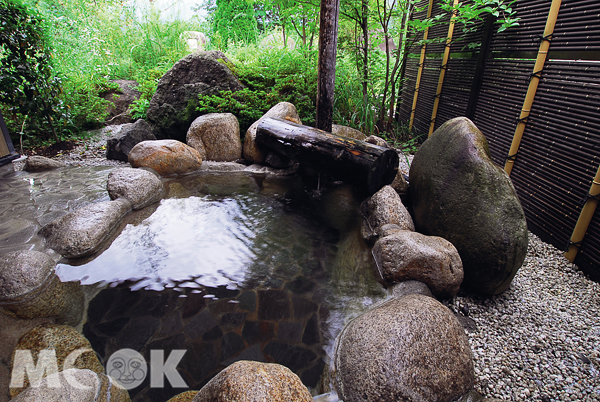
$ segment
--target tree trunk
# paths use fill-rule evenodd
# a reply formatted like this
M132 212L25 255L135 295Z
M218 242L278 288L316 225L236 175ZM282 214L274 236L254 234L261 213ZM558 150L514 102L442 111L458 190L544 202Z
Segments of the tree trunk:
M339 6L339 0L321 0L320 23L319 46L318 79L316 114L316 127L327 132L332 132L332 121L334 97L336 57L338 30Z
M266 118L257 127L256 142L259 147L265 148L307 165L334 178L355 184L367 190L369 194L375 193L382 187L391 183L396 176L399 162L399 158L396 152L392 149L385 148L361 141L335 135L313 128L292 123L282 119Z

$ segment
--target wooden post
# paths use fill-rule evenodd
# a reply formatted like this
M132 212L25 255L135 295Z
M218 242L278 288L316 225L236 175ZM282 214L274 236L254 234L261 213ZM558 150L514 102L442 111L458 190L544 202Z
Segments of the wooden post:
M332 121L334 97L336 59L338 29L339 7L339 0L321 0L320 16L318 78L316 116L316 127L327 132L332 132Z
M397 175L399 160L398 154L393 150L357 140L331 134L318 129L289 122L281 119L265 118L257 127L256 141L257 145L283 155L293 160L307 165L336 179L353 183L365 189L371 194L376 193L383 186L391 183Z
M423 70L426 53L426 44L423 44L420 57L418 72L415 87L411 112L411 115L409 123L409 130L413 129L415 115L419 89ZM433 0L430 0L428 8L427 18L430 18L431 16L433 5ZM427 28L423 36L424 41L428 39L429 28Z
M564 256L571 262L574 261L583 240L596 210L598 203L598 197L600 197L600 167L599 167L595 177L592 182L589 193L589 197L582 209L579 217L570 240L568 249Z
M561 0L552 0L552 2L537 57L531 77L527 93L521 111L509 153L505 165L504 169L508 175L510 175L516 158L531 109L537 90L538 85L541 78L541 74L544 67L548 52L552 35L553 35L561 3Z
M429 131L427 136L429 136L433 133L435 126L435 122L439 105L441 93L448 61L450 52L450 48L452 40L456 16L456 9L454 9L451 18L449 26L445 49L442 61L436 94L433 107ZM453 6L456 7L458 4L459 0L454 0Z

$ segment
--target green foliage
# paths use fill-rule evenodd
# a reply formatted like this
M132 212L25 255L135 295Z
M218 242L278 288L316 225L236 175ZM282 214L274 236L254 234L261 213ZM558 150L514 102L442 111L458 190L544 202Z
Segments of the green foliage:
M0 0L0 60L0 100L10 113L9 118L14 119L17 115L29 116L32 124L43 126L43 121L47 124L46 131L50 130L57 142L58 138L54 125L54 121L60 113L58 109L60 105L57 96L61 91L61 81L56 75L46 33L47 28L44 24L42 16L15 0Z
M272 107L278 103L275 93L268 93L259 90L255 91L246 88L238 92L224 91L217 95L199 95L199 105L197 110L203 114L212 113L223 113L228 112L234 114L238 120L240 125L240 132L245 133L250 126Z
M227 49L230 43L236 44L245 43L256 43L258 28L254 13L253 2L246 0L216 0L216 7L213 18L213 31L215 35L216 46L221 49Z

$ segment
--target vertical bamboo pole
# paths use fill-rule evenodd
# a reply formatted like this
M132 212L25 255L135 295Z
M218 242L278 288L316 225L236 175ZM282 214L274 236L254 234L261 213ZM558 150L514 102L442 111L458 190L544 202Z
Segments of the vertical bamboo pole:
M595 177L592 182L589 193L589 198L583 207L571 237L569 246L565 256L569 261L573 262L579 250L580 245L584 238L594 214L598 203L598 198L600 195L600 167L599 167Z
M433 133L435 126L435 121L440 101L440 97L445 76L446 66L448 62L450 51L450 47L453 35L454 28L456 16L456 10L453 10L453 13L451 17L448 32L440 73L438 83L432 114L428 136L429 136ZM453 6L457 7L459 0L454 0Z
M417 101L418 97L418 93L423 70L424 63L426 52L426 44L423 44L421 51L419 66L415 87L413 102L411 110L411 115L409 125L409 130L412 130L414 122ZM428 8L427 18L430 18L431 16L433 5L433 0L430 0ZM423 40L426 41L428 36L429 28L427 28L423 36Z
M562 0L552 0L552 2L538 54L531 77L528 90L525 99L511 146L504 169L509 176L512 170L517 153L519 149L520 145L526 125L526 121L529 116L540 79L540 76L546 60L550 44L551 37L554 32L554 30Z

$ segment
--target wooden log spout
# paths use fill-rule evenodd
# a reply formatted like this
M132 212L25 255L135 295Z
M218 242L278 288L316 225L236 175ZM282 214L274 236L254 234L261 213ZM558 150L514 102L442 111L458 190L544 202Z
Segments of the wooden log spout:
M266 118L259 125L257 129L256 142L258 146L283 155L295 161L306 164L311 167L336 179L352 183L367 190L371 195L393 181L398 171L399 157L395 151L365 142L335 135L314 128L293 123L282 119Z

